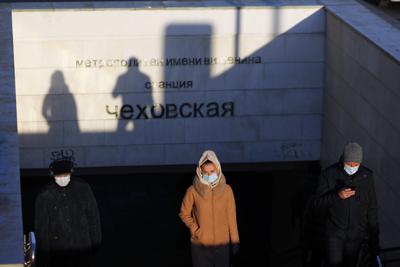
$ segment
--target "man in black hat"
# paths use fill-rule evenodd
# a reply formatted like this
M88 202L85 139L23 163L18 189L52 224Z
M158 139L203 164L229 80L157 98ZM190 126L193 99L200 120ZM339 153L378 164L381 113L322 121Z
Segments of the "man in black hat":
M38 260L39 266L52 267L70 267L91 266L92 253L100 246L101 240L101 228L97 205L95 198L89 185L85 182L75 177L71 180L71 175L73 172L73 162L69 160L58 160L50 163L50 174L54 177L54 181L47 185L39 194L36 200L35 217L35 230L37 238L38 252Z
M372 171L362 165L362 149L360 145L356 143L349 143L345 148L342 156L342 160L323 171L320 178L316 194L315 204L317 209L321 209L326 212L325 235L325 242L326 260L329 267L356 267L359 260L361 247L364 243L368 244L372 254L377 255L379 250L379 235L377 202L375 193L374 180Z

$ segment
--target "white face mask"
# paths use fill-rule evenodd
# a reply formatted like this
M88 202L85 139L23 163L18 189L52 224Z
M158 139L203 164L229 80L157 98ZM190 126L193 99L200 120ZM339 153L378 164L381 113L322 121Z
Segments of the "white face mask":
M353 175L354 174L358 171L359 167L359 166L352 167L348 165L344 164L344 169L349 175Z
M70 175L68 174L69 175L59 176L55 176L55 181L59 186L64 187L68 185L70 181Z

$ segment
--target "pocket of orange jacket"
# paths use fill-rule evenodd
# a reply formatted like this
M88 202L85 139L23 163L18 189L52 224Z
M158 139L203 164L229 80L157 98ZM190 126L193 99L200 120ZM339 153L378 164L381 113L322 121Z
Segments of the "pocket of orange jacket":
M202 229L198 228L194 233L193 236L195 240L199 240L200 238L200 230Z

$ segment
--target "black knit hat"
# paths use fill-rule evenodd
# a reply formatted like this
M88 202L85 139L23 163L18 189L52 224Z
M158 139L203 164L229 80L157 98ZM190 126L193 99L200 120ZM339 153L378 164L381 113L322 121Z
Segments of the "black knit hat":
M74 162L68 159L59 159L61 160L56 160L51 163L49 167L50 171L50 175L54 176L55 175L66 173L71 173L73 172Z

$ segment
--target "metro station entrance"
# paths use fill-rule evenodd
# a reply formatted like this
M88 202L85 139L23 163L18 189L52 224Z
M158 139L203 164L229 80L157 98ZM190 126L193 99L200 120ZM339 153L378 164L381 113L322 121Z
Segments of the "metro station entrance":
M181 201L186 190L191 184L194 174L186 167L166 172L139 172L113 175L108 172L83 174L79 176L89 182L97 199L101 217L103 237L103 245L96 257L96 266L191 266L189 232L178 217ZM235 266L261 266L286 266L301 266L301 252L300 247L301 225L305 208L314 188L319 171L319 164L315 162L272 164L268 169L250 165L247 169L235 170L233 166L227 167L225 173L228 182L233 188L236 200L239 232L241 240L240 251L235 261ZM52 179L45 176L22 176L22 186L23 211L25 232L33 230L34 200L41 187Z

